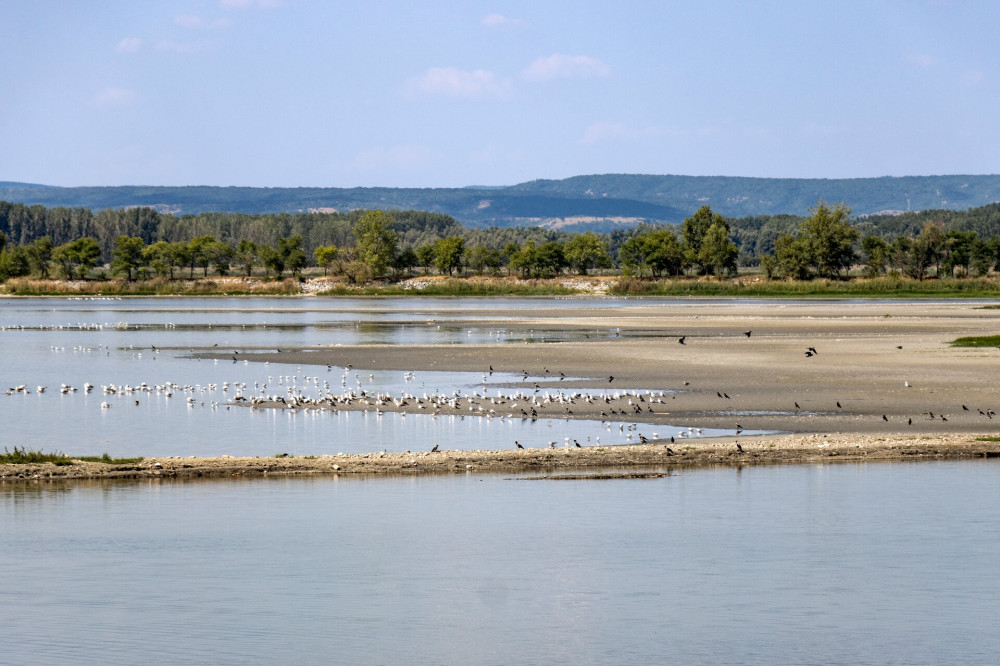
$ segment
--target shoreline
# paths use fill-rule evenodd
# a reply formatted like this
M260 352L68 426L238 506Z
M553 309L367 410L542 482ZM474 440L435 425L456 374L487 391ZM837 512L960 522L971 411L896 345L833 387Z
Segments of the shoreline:
M656 443L576 448L345 454L280 458L246 457L166 457L145 459L138 463L121 465L76 461L70 465L40 464L0 464L0 484L70 481L108 481L331 477L376 477L486 473L551 475L555 478L646 478L675 470L772 465L801 465L882 462L909 462L1000 459L1000 441L983 441L972 435L832 435L813 434L763 436L745 439L726 438L670 444Z

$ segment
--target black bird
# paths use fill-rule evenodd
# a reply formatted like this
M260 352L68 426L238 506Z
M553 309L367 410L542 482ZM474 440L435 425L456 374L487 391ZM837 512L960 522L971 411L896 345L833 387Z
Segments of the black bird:
M842 408L842 406L840 402L838 400L837 403L836 402L838 408Z
M944 415L940 415L942 416L940 417L942 421L948 421L948 420Z
M719 392L717 392L717 397L721 398L723 397L721 393Z
M912 418L908 418L908 425L912 425Z
M685 344L686 336L681 336L678 340L679 344Z
M815 355L818 355L818 352L815 347L808 347L807 350L811 352Z
M433 448L432 447L431 452L438 452L439 448L439 447L436 443Z
M737 442L736 445L737 451L742 453L744 451L741 445Z
M515 439L515 444L517 449L524 449L524 447L516 440Z
M730 399L730 395L729 397L728 394L724 392L723 395L724 398L726 399Z
M674 455L674 451L669 447L666 447L666 451L668 455L669 456L670 456ZM672 440L673 442L673 437Z
M575 439L574 440L575 447L580 448L582 448L581 444Z
M806 358L811 357L814 355L813 352L810 351L806 351L805 354Z
M794 403L796 409L800 409L799 403L795 402Z
M491 364L489 367L489 373L492 374L493 372L493 367Z
M752 329L751 331L745 331L744 334L746 337L750 338L752 333Z
M882 417L884 421L888 421L887 415L883 414Z
M903 347L902 345L898 345L896 348L900 350L904 348Z
M675 443L675 439L672 435L670 439L671 443Z
M963 404L962 407L963 411L970 411L967 406Z
M609 376L609 383L613 382L614 378L613 376Z

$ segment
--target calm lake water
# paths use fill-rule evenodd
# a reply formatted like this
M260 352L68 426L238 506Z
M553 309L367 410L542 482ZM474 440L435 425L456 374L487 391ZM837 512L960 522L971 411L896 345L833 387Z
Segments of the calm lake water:
M398 478L115 483L0 487L0 556L5 565L0 608L5 663L453 663L901 664L994 663L1000 646L995 626L1000 607L1000 579L992 572L1000 547L1000 466L991 462L847 465L695 470L651 480L557 481L486 475Z
M994 663L1000 646L994 627L1000 606L1000 585L991 567L1000 552L1000 466L989 462L781 467L691 470L647 480L534 480L508 475L0 485L0 637L0 663L456 663L901 664ZM442 448L506 448L516 439L536 447L567 437L622 444L624 435L597 422L550 420L531 422L410 416L259 411L224 407L238 384L268 384L268 392L354 388L395 393L505 391L516 378L463 373L385 372L191 360L188 349L345 344L543 344L568 337L567 331L526 331L506 326L476 327L461 310L631 306L622 300L510 300L138 299L116 300L19 299L0 303L0 389L25 384L29 393L0 394L1 446L58 449L72 454L155 455L264 455ZM100 385L139 385L175 384L173 398L157 392L104 396ZM78 392L59 393L63 382Z

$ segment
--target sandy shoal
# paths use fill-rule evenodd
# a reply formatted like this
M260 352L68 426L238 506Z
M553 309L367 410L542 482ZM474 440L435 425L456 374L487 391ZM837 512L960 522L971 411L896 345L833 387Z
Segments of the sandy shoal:
M261 474L495 471L537 469L807 462L822 460L894 460L949 457L984 457L1000 448L1000 443L978 441L978 437L1000 435L1000 375L1000 348L954 348L950 342L961 336L1000 335L1000 311L970 301L812 302L773 302L718 300L669 305L642 303L630 307L513 310L471 311L463 325L528 330L576 330L591 336L575 342L537 344L346 346L262 350L242 349L240 359L307 366L320 375L329 366L371 370L427 371L438 370L527 373L529 378L511 385L526 390L570 393L612 388L675 392L662 403L643 405L643 415L601 416L607 405L574 402L570 415L561 403L542 415L734 429L734 437L717 440L667 440L667 430L648 446L606 447L588 449L384 454L285 459L243 458L150 460L132 469L107 470L87 464L48 469L0 466L0 478L47 478L49 474L184 476ZM735 434L735 424L746 430L768 430L782 433L749 439ZM195 350L198 357L228 359L233 351ZM414 320L433 325L433 312L413 308ZM818 353L806 357L809 346Z

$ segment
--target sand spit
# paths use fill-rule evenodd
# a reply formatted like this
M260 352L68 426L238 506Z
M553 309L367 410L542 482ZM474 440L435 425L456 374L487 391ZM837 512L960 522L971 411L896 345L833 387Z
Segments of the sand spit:
M69 480L87 480L236 478L308 476L332 476L355 477L397 475L488 473L519 474L598 479L623 478L657 478L670 471L700 467L784 464L809 464L918 461L957 459L1000 459L1000 441L981 441L969 435L929 436L787 435L734 440L691 441L675 444L652 443L643 445L556 449L345 454L308 457L264 458L150 458L137 464L121 465L85 462L57 466L51 463L26 465L0 465L0 483Z

